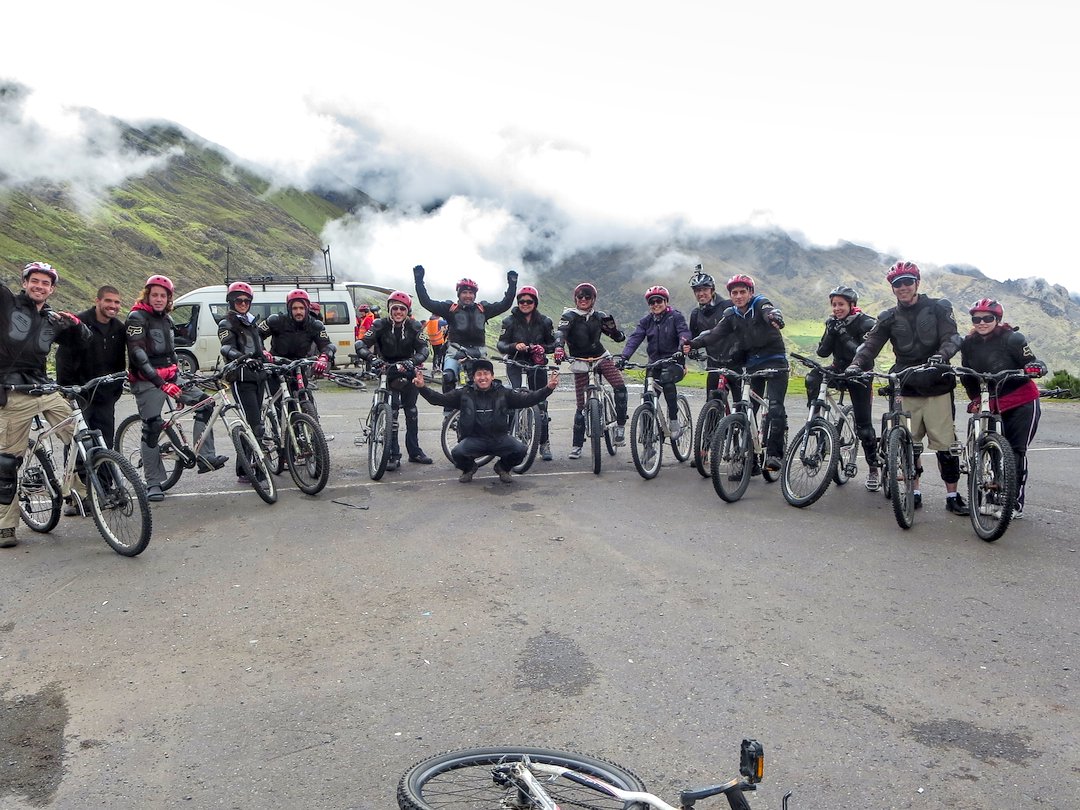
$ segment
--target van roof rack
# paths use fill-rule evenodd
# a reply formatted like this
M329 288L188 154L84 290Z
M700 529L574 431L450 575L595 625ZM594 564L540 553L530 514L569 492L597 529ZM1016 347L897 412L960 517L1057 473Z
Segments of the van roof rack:
M271 274L255 275L233 275L231 271L231 250L226 244L226 255L225 284L228 285L236 281L242 281L254 286L258 285L265 291L266 285L288 285L298 287L328 287L334 290L336 282L330 259L330 249L329 245L322 250L324 261L324 275L275 275Z

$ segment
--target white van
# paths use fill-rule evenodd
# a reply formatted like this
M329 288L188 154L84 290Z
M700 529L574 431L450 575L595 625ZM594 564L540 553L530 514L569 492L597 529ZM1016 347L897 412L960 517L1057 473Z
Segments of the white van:
M286 313L286 294L301 287L307 291L312 301L318 301L321 307L321 318L337 351L335 366L347 365L353 348L356 311L352 296L342 283L331 282L317 276L284 279L271 277L230 279L250 284L255 295L250 311L262 320L277 312ZM214 285L200 288L176 297L171 315L174 323L175 344L179 368L194 371L216 367L221 360L217 326L228 310L225 299L228 285Z

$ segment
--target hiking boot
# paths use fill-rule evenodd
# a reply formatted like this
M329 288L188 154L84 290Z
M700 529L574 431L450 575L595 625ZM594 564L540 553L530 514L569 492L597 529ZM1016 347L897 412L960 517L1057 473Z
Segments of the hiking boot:
M507 484L512 483L512 476L510 470L505 469L500 462L497 462L493 468L502 483Z
M197 457L198 475L207 472L215 471L222 468L228 460L229 456L219 455L205 457L201 456Z
M386 465L385 469L387 472L396 471L400 466L400 457L390 457Z
M433 463L433 460L427 455L421 451L419 454L408 457L411 463L416 463L424 465L429 465Z
M15 537L15 528L13 527L0 529L0 548L10 548L18 545L18 541Z
M580 459L582 455L582 446L573 446L567 458L574 460L575 459Z
M462 483L470 483L478 468L475 464L473 466L461 473L458 480Z
M875 467L871 467L868 471L867 478L865 482L865 489L873 493L879 491L881 487L880 472L879 468Z
M778 472L782 466L782 462L780 458L775 456L767 456L764 465L765 470L771 472Z
M945 507L947 512L960 516L968 516L970 511L967 505L958 493L953 497L947 497Z
M617 425L614 429L614 446L625 446L625 427L621 425Z
M545 442L540 445L539 451L542 460L547 461L551 461L553 457L549 441Z
M160 485L155 484L147 485L147 497L149 502L161 502L166 498Z

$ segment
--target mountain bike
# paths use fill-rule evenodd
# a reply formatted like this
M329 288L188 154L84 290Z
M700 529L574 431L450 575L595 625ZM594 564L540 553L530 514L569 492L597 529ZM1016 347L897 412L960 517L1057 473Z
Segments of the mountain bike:
M113 550L124 556L136 556L146 549L151 537L152 518L145 486L132 466L121 454L108 448L100 431L88 428L77 397L84 392L91 392L97 385L126 379L126 371L94 378L83 385L62 386L51 383L4 386L10 390L35 395L58 393L70 402L72 414L54 425L46 426L39 417L35 417L38 430L31 438L18 477L17 494L21 518L32 531L48 533L59 523L65 493L70 493L71 502L85 517L87 508L100 534ZM74 434L59 476L53 458L54 437L68 426L74 427ZM79 477L86 479L86 503L74 490L73 486Z
M235 449L241 469L255 491L264 502L272 505L277 499L277 490L267 460L260 443L239 407L233 400L225 377L236 371L246 360L240 359L226 364L222 369L209 375L179 375L178 382L185 391L180 402L174 403L171 398L166 398L167 412L159 441L159 448L166 476L160 487L166 491L178 482L185 469L198 468L200 473L215 470L200 452L211 435L214 424L220 419L227 428ZM137 413L122 421L117 431L116 443L118 451L137 469L142 470L141 444L142 438L142 421ZM193 421L197 412L207 408L212 409L200 436L192 445L187 438L188 422Z
M647 791L641 779L629 769L606 760L573 752L521 746L506 746L453 751L423 760L412 767L398 780L397 799L400 810L494 810L498 808L553 810L572 807L587 810L678 810L674 806ZM715 785L681 791L678 800L678 809L691 810L698 801L723 795L732 810L751 810L744 793L756 790L764 775L764 755L761 743L744 738L740 750L739 776ZM782 807L786 810L792 793L783 796Z
M602 357L590 358L577 358L566 356L563 362L569 362L573 373L590 373L592 377L585 390L585 434L590 443L594 474L600 474L602 465L601 437L606 447L608 454L613 456L617 453L614 433L617 423L614 395L614 391L601 372L600 363L611 355L606 354Z
M709 452L715 430L722 419L731 413L730 394L727 379L722 375L718 375L716 387L709 392L706 400L697 418L694 433L693 459L695 467L701 476L707 478L711 476L711 465ZM721 371L716 368L706 368L704 373L709 374Z
M781 487L786 501L794 507L806 507L816 502L825 492L832 481L843 485L858 471L856 461L859 447L850 406L843 403L845 391L841 388L839 402L832 396L831 389L838 380L851 380L845 375L800 354L792 353L792 357L810 368L818 371L822 378L817 397L809 404L806 421L786 449L781 470Z
M681 430L678 439L670 439L669 420L659 410L658 403L663 401L663 388L654 376L665 365L682 362L684 355L680 352L647 364L626 363L624 368L639 368L645 370L641 402L632 415L630 426L631 456L638 473L648 481L657 476L661 468L664 442L669 441L673 452L680 463L691 457L693 441L693 427L689 404L685 396L681 393L677 395L678 420Z
M724 377L739 378L743 381L741 398L736 402L734 412L720 420L714 432L709 452L710 469L715 491L726 502L733 503L740 499L745 493L752 475L762 474L767 482L776 482L781 472L764 469L765 448L771 421L768 411L768 401L751 389L750 381L754 378L767 378L786 373L788 369L768 369L744 373L725 368L719 370ZM757 413L760 408L764 413L759 426Z
M991 396L996 397L1000 384L1011 377L1035 377L1022 369L1010 369L995 373L983 373L964 367L955 367L955 373L977 378L980 386L980 409L969 416L965 444L961 446L961 472L967 472L970 519L977 536L988 542L993 542L1004 534L1012 520L1017 500L1018 484L1015 458L1012 448L1001 433L1001 414L991 409Z
M264 427L264 448L271 471L279 475L287 465L294 483L305 494L314 495L321 491L328 483L330 462L327 440L318 421L304 407L314 410L314 403L308 391L303 371L305 367L314 364L314 360L304 358L263 366L272 374L279 378L280 384L276 392L264 400L262 415Z
M399 365L404 367L405 363L389 365L380 361L372 361L372 372L366 372L359 376L377 380L376 387L372 395L371 405L356 441L357 445L367 444L368 450L368 471L370 479L376 481L381 479L385 473L389 458L393 435L397 428L396 411L392 406L392 393L386 383L387 372L393 367Z

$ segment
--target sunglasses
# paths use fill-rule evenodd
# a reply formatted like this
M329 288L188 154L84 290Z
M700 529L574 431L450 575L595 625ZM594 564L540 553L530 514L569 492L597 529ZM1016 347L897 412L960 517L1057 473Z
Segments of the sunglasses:
M983 315L984 316L974 315L971 316L971 321L973 324L988 323L992 323L996 320L996 316L991 314Z
M594 296L590 294L586 293L578 294L575 297L576 300L593 300Z
M408 312L408 308L402 305L398 305L396 306L391 306L389 309L390 312L400 311L401 312Z
M897 288L915 285L916 281L914 278L907 277L909 278L905 278L897 279L892 282L892 287Z
M251 298L246 298L241 297L233 299L236 305L244 304L249 305L253 302Z
M659 297L653 297L648 300L649 305L665 304L667 303L666 299Z
M536 300L529 298L521 298L516 301L520 305L536 305Z

